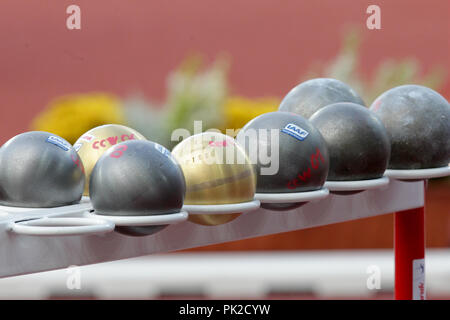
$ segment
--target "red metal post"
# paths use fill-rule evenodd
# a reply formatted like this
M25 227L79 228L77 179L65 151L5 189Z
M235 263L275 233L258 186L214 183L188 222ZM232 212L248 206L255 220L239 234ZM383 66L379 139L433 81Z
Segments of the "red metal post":
M424 259L425 249L425 234L424 207L397 212L395 213L394 228L395 267L395 300L423 300L426 298L425 287L425 263Z

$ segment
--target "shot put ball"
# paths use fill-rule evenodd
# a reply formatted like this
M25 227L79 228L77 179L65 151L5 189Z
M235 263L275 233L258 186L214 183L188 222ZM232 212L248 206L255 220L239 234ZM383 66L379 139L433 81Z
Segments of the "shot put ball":
M321 189L326 180L329 166L329 157L325 141L318 130L305 118L297 114L277 111L264 114L253 119L244 126L237 135L238 142L243 145L252 163L256 165L257 181L256 193L285 193L314 191ZM285 210L299 207L302 203L278 204L263 203L261 207L273 210Z
M90 182L90 191L91 201L96 213L100 215L129 216L160 215L180 212L182 207L186 189L184 177L180 167L168 150L156 143L144 140L130 140L116 145L108 149L97 162L92 172ZM149 235L159 231L166 226L146 226L142 227L116 227L116 231L127 235L138 236Z
M363 106L351 103L337 103L325 107L316 112L310 119L312 123L321 133L327 144L330 157L330 168L327 180L334 181L348 181L374 179L382 177L387 167L390 154L390 145L387 133L380 119L368 109Z
M296 113L308 119L318 110L330 104L341 102L348 102L365 105L364 101L361 98L350 86L338 80L329 78L316 78L301 83L292 89L285 97L282 101L279 107L279 111L283 111Z
M255 174L252 166L243 149L230 137L216 132L205 132L185 139L174 148L172 153L181 165L186 180L187 188L185 204L196 205L216 205L242 203L254 200L256 183ZM226 223L238 217L241 213L236 213L216 215L200 214L202 215L193 214L189 216L189 221L203 225L217 225Z
M135 130L125 126L116 124L109 124L93 128L85 133L75 142L74 146L83 162L85 170L86 182L84 193L85 196L89 196L89 182L91 173L97 161L103 153L113 146L119 143L130 140L146 140L145 137Z
M43 207L47 208L75 204L81 200L85 181L83 164L74 148L64 139L51 133L38 131L33 131L17 135L4 144L0 149L0 204L5 206L28 207L32 208Z
M389 136L392 150L389 165L389 169L419 169L445 167L450 163L450 106L447 100L434 90L418 85L403 85L386 91L375 100L370 108L383 122Z

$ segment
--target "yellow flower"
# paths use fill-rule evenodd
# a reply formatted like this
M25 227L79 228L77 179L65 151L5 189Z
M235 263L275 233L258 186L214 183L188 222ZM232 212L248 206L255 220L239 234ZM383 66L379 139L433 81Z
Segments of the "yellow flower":
M105 124L124 124L125 120L122 108L119 99L112 95L101 93L94 93L90 94L76 94L59 97L52 101L45 110L38 115L33 121L31 126L33 130L50 132L58 135L62 137L72 144L84 133L94 127Z
M221 131L225 132L225 129L238 129L242 128L245 124L254 118L264 113L272 112L277 110L280 102L278 98L265 98L251 99L237 96L233 96L228 98L226 102L224 107L225 121L225 128Z

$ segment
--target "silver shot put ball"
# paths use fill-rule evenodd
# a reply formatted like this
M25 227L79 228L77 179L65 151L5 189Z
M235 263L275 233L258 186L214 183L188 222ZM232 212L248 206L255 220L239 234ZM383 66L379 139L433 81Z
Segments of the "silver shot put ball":
M283 111L296 113L308 119L318 110L330 104L341 102L349 102L364 105L365 104L361 97L348 85L338 80L329 78L316 78L301 83L292 89L285 97L282 101L279 107L279 111Z
M392 150L389 165L389 169L419 169L445 167L450 163L450 106L447 100L434 90L418 85L403 85L386 91L375 100L370 108L383 122L389 136Z
M326 180L329 167L329 156L325 141L318 130L305 118L297 114L277 111L263 114L253 119L244 126L237 135L238 142L244 147L251 162L255 164L257 176L257 193L287 193L313 191L321 189ZM282 210L292 209L302 204L262 204L263 209Z
M117 144L104 153L97 162L91 174L89 191L92 204L97 214L101 215L128 216L161 215L180 212L182 207L186 190L185 181L181 168L168 150L159 144L144 140L131 140ZM128 235L137 236L150 235L164 228L166 226L146 226L142 227L116 227L116 231Z
M337 103L325 107L316 112L310 119L313 125L320 131L326 142L330 156L330 168L327 180L334 181L348 181L374 179L382 177L387 167L390 154L390 145L388 136L381 120L368 109L363 106L351 103Z
M35 208L40 207L47 208L74 204L80 201L85 183L84 170L83 165L78 155L71 145L64 139L52 133L37 131L33 131L17 135L4 144L0 149L0 205Z

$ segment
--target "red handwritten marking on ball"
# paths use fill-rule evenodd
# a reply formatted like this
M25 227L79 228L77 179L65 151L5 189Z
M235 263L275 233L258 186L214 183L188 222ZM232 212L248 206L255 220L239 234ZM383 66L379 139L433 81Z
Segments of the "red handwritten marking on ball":
M107 147L106 142L110 142L109 143L111 146L117 144L119 141L119 136L113 136L97 141L95 141L92 145L92 146L94 149L98 149ZM130 135L125 134L121 136L120 137L120 142L123 142L128 140L132 140L136 139L134 136L134 134L130 134Z
M84 135L80 138L83 140L90 141L93 139L93 136L89 135Z
M307 170L302 172L297 175L297 177L287 182L287 185L286 185L288 189L294 189L298 187L299 187L301 182L305 183L311 178L311 174L313 170L317 170L320 166L320 162L324 163L325 162L322 155L321 154L319 149L317 147L316 152L316 153L311 155L310 158L310 166Z
M375 101L374 104L373 110L376 111L380 108L382 102L381 99L379 99Z
M127 149L129 147L126 145L120 145L115 148L110 155L110 157L115 158L120 158Z
M234 140L232 139L226 139L228 140L218 141L212 141L214 140L209 141L208 145L212 147L225 147L234 145Z
M74 154L71 154L71 158L75 165L81 169L82 173L86 172L84 171L84 167L82 163L80 158L75 156Z

